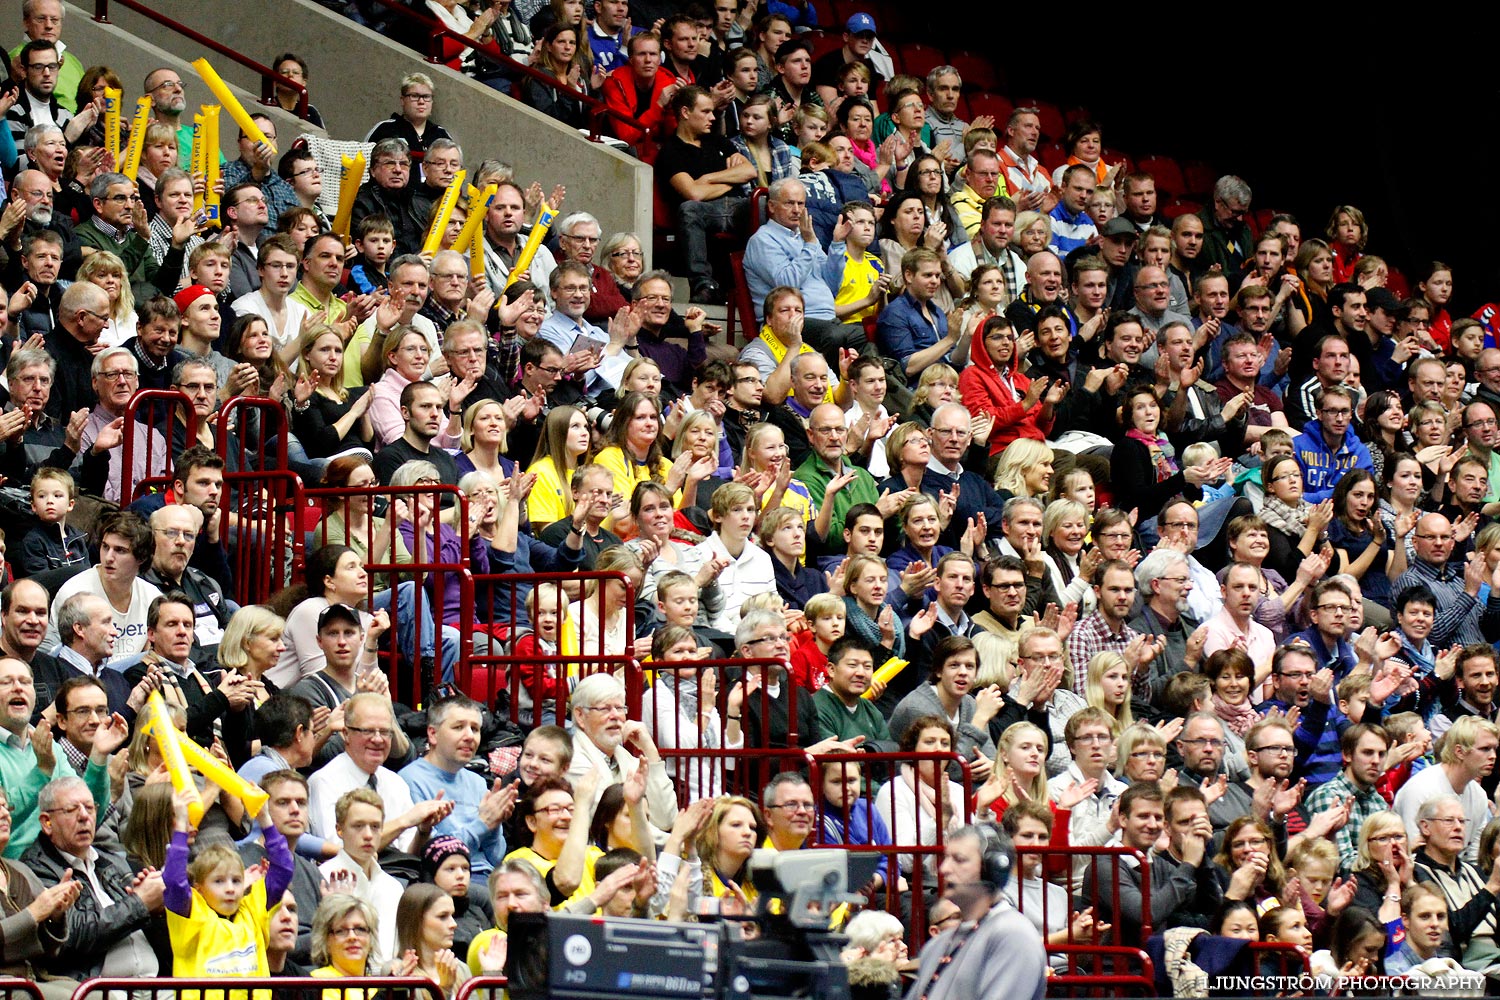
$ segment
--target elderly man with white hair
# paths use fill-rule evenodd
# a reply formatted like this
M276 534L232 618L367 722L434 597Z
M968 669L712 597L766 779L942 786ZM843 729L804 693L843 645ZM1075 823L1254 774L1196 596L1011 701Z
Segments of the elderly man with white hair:
M1135 570L1140 609L1128 621L1129 626L1144 635L1164 637L1166 646L1155 656L1149 670L1135 673L1133 681L1134 694L1146 700L1159 698L1168 681L1182 669L1198 670L1207 633L1189 609L1188 597L1194 586L1186 555L1172 548L1157 548L1140 561Z
M558 226L559 261L574 261L588 268L591 275L591 296L584 316L589 322L603 326L629 303L612 273L595 259L602 238L602 227L594 216L586 212L575 212L563 218Z
M594 802L587 808L590 815L609 785L622 782L643 765L647 767L645 802L649 821L660 831L670 831L677 813L675 792L665 764L645 725L629 719L624 686L610 674L600 672L583 678L572 693L570 704L574 725L572 764L564 777L576 787L583 776L593 771L603 771L608 777L596 786ZM639 759L624 746L628 743L641 753Z

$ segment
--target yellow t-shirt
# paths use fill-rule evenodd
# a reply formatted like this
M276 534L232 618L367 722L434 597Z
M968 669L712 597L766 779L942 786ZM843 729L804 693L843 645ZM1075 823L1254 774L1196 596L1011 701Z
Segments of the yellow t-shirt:
M167 920L174 956L173 976L186 978L243 977L263 977L269 975L266 955L269 921L263 881L256 881L242 899L233 917L226 919L213 909L196 889L192 890L190 915L184 917L168 909ZM218 990L204 994L203 1000L223 1000L224 994ZM229 993L231 1000L244 1000L248 991L240 990ZM256 1000L269 1000L270 990L256 990ZM183 993L184 1000L198 1000L197 990Z
M536 481L527 499L527 513L535 531L539 532L547 526L571 515L571 487L559 473L551 457L542 457L524 471L537 476Z
M835 298L836 307L846 305L867 299L884 269L884 265L880 258L867 250L862 253L861 259L856 259L846 250L842 282ZM880 307L878 303L844 317L840 322L849 323L861 323L876 313Z
M486 975L480 963L480 957L491 940L497 936L504 938L507 933L497 928L490 928L481 932L472 940L466 956L466 962L472 974L476 976Z
M616 445L604 449L595 457L594 463L610 471L614 478L614 489L629 503L638 484L653 479L649 465L627 459L622 449ZM658 463L656 479L664 484L673 463L663 456ZM680 506L682 496L680 488L673 495L674 506ZM606 520L604 527L614 531L613 518Z
M323 991L322 1000L365 1000L364 990L356 987L346 989L328 989ZM345 974L333 966L329 965L314 970L309 974L313 978L344 978Z
M585 861L578 886L565 902L553 908L558 909L561 905L590 895L596 887L594 872L597 860L604 856L605 852L592 845L586 849ZM516 849L505 856L504 861L520 860L528 863L537 869L544 879L555 866L556 862L542 856L530 847Z

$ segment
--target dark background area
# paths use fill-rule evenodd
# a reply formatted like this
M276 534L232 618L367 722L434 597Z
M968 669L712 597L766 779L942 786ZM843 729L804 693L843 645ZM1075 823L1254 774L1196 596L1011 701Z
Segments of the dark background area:
M1181 16L1240 38L1216 44L1155 8L1066 15L1072 29L1042 32L1069 51L1070 69L1089 61L1087 36L1094 34L1102 51L1093 71L1059 72L1059 51L1045 43L1008 43L999 62L1012 94L1035 93L1065 107L1081 104L1102 123L1104 144L1135 157L1152 154L1206 160L1220 173L1237 173L1252 186L1254 210L1270 207L1297 215L1305 238L1321 235L1335 204L1351 203L1365 212L1371 235L1367 251L1384 257L1414 283L1427 262L1437 258L1455 268L1455 293L1449 312L1455 319L1500 296L1500 247L1492 237L1500 220L1500 125L1496 112L1500 83L1500 50L1478 46L1494 34L1494 12L1481 18L1474 11L1444 17L1443 8L1404 8L1385 25L1348 26L1301 6L1228 6L1218 10L1201 5ZM1108 23L1143 17L1137 46L1128 27L1112 32ZM1150 23L1180 24L1155 33ZM1372 4L1358 17L1380 17Z

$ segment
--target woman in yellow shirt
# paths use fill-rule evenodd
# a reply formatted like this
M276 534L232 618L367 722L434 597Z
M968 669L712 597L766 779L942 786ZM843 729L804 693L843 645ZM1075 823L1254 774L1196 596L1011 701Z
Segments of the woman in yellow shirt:
M690 481L689 473L694 461L689 451L673 462L664 455L661 443L661 411L658 401L645 393L633 391L625 394L613 412L604 447L594 458L594 463L610 471L614 478L614 490L621 499L611 523L605 525L624 540L633 537L637 529L627 505L637 485L645 480L662 483L673 493L675 506L691 505L695 500L684 488L690 485L695 495L697 480Z
M749 881L748 861L767 830L758 807L749 799L738 796L724 796L717 800L708 821L699 837L697 849L705 867L704 893L719 897L733 894L731 882L751 901L756 897L755 889Z
M809 490L801 481L791 476L788 450L782 429L768 423L760 423L751 427L746 435L742 459L742 468L763 477L762 483L750 484L761 498L761 510L766 511L780 506L791 507L803 516L804 526L812 520L812 502Z
M349 893L335 892L325 896L320 903L314 917L310 940L311 959L315 967L310 976L317 978L361 977L380 971L367 968L377 931L377 914L369 903ZM362 990L329 989L324 992L323 1000L363 1000Z
M527 512L534 530L539 533L546 526L570 516L573 510L571 476L591 446L591 439L588 420L582 410L572 406L559 406L550 411L545 420L532 463L526 471L538 477L527 499Z

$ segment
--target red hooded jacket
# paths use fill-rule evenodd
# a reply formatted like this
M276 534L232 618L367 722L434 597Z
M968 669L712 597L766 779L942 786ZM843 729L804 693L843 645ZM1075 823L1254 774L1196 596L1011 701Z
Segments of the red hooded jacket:
M653 83L651 99L645 111L637 119L636 108L637 94L635 72L629 62L617 67L606 77L600 93L607 107L630 119L636 119L646 130L637 129L611 116L606 127L619 139L636 148L638 154L644 162L653 163L660 143L671 136L677 125L675 115L660 105L662 91L677 81L669 71L659 68Z
M962 402L972 415L981 412L992 414L996 422L989 438L990 455L998 454L1013 441L1022 437L1043 441L1053 425L1051 418L1041 419L1042 409L1039 403L1028 411L1022 408L1021 402L1032 381L1019 371L1014 353L1006 369L1014 388L1014 392L1006 385L986 349L982 335L976 331L971 343L971 363L960 375L959 386Z

